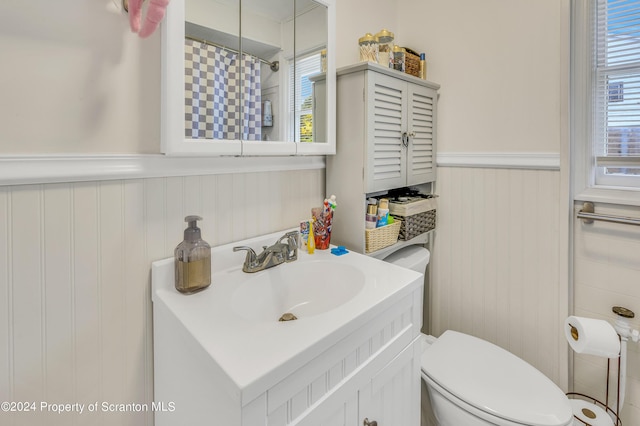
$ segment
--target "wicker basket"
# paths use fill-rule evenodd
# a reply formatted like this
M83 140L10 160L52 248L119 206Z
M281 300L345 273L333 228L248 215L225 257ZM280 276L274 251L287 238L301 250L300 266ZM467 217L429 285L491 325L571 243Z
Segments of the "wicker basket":
M397 215L392 215L397 221L401 221L402 223L399 233L399 240L410 240L421 234L435 229L436 223L436 209L425 212L405 217Z
M416 54L410 49L405 48L406 52L405 53L405 73L412 75L416 77L420 77L420 57Z
M436 225L436 210L437 204L435 198L426 199L422 198L416 198L403 203L397 203L393 201L390 204L390 213L397 221L402 221L402 225L399 234L399 240L410 240L421 234L435 229Z
M365 229L365 249L366 253L370 253L391 245L397 242L399 233L401 226L401 221L396 221L392 224L373 229Z

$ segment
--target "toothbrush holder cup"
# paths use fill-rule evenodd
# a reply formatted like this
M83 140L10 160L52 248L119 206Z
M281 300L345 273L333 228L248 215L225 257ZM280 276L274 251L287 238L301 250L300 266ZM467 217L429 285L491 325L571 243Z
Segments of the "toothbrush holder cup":
M333 215L333 210L328 210L321 207L312 208L312 214L315 219L313 224L314 228L313 229L315 241L315 248L322 250L328 249L330 245L331 234Z

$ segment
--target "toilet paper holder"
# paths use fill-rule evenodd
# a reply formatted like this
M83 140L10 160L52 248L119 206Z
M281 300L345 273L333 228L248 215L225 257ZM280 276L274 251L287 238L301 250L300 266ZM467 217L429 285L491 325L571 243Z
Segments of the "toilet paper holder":
M566 394L572 401L572 407L574 411L574 418L582 424L589 426L595 420L600 416L606 416L613 421L613 426L623 426L619 414L624 402L626 382L626 344L629 339L637 343L640 337L640 331L631 328L628 320L635 317L634 312L626 308L618 306L613 306L612 311L618 316L613 327L618 335L620 342L620 353L618 358L617 379L617 396L615 402L616 410L609 406L610 392L611 358L607 358L606 389L606 399L604 403L594 398L584 394L575 392L570 392ZM569 324L571 328L569 333L572 339L578 340L578 330L573 325Z
M570 333L573 339L577 341L579 337L579 335L578 331L576 327L570 324L569 324L571 328L570 329Z

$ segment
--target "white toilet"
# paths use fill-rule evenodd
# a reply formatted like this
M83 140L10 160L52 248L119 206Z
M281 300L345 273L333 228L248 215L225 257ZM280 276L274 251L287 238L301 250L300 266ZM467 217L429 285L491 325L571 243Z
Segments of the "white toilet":
M392 253L383 259L386 262L393 263L393 264L425 274L426 268L429 262L430 256L430 252L424 247L420 245L410 245Z
M487 341L449 329L436 339L425 335L425 342L433 342L426 347L421 360L422 378L426 385L432 409L439 426L481 426L488 425L511 426L567 426L573 424L572 408L566 395L547 377L528 363L507 351ZM420 246L408 246L386 257L385 261L424 273L430 257L429 250Z
M528 363L507 351L487 341L448 329L424 351L421 361L423 379L427 384L433 412L440 426L474 426L478 425L523 426L564 426L573 424L572 408L566 395L547 377Z

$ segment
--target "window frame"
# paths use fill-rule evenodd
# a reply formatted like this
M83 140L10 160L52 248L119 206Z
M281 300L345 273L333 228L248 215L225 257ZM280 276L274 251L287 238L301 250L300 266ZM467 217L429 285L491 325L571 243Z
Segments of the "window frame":
M302 112L307 110L296 110L297 94L291 92L298 92L298 84L300 83L296 77L302 78L311 74L298 75L298 63L317 57L319 70L315 73L321 73L321 52L325 47L309 51L299 55L295 59L291 58L288 61L288 70L287 87L288 97L292 101L286 105L287 121L287 140L293 140L299 143L308 143L309 141L302 141L301 137L300 120ZM314 137L312 133L312 138Z
M595 97L594 43L593 35L597 0L571 0L571 25L570 118L571 144L572 190L574 200L640 206L640 177L637 187L621 186L615 182L596 183L596 176L598 172L596 162L594 105Z

